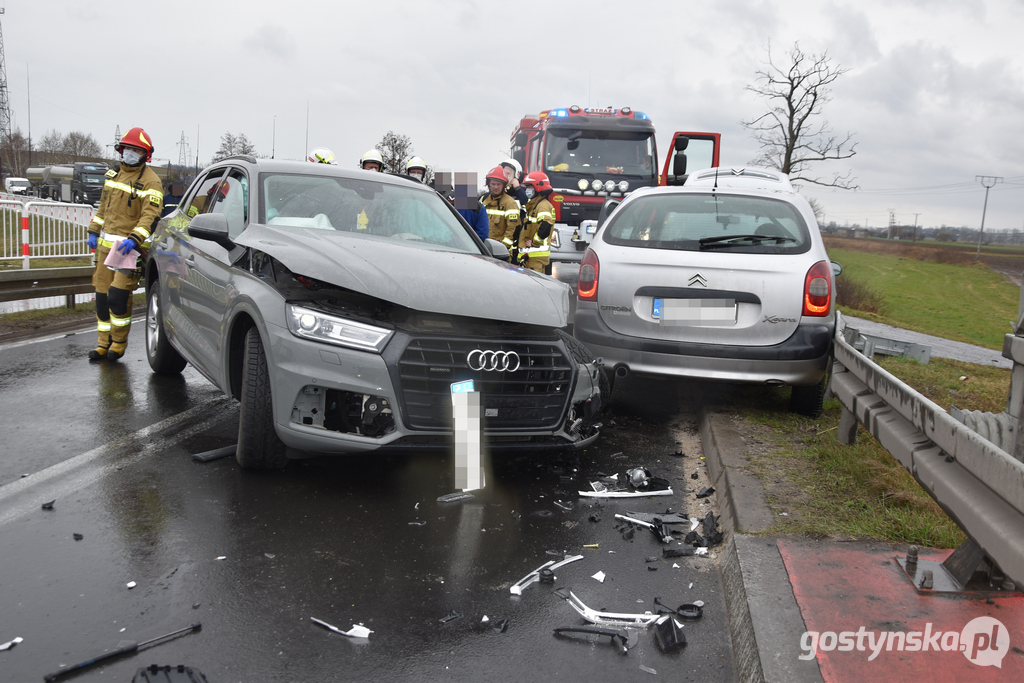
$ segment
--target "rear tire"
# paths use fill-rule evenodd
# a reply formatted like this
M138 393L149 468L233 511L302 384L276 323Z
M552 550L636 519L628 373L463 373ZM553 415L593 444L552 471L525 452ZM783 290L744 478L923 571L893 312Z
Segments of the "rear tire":
M160 297L159 279L155 279L151 284L148 290L147 309L145 329L147 359L153 371L160 375L169 375L180 374L188 362L171 345L166 335L162 320Z
M274 421L271 384L265 352L257 327L253 327L246 333L241 380L239 431L236 458L239 465L246 469L282 469L289 463L285 453L286 447L277 435Z
M805 416L816 418L822 414L824 398L829 379L829 373L826 373L817 384L804 386L793 386L791 396L790 411Z

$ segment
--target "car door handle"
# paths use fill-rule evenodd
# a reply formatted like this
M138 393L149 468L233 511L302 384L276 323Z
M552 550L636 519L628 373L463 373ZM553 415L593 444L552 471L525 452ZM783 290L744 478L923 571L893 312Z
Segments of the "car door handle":
M185 260L186 265L190 267L194 267L196 264L195 256L193 255L189 255Z

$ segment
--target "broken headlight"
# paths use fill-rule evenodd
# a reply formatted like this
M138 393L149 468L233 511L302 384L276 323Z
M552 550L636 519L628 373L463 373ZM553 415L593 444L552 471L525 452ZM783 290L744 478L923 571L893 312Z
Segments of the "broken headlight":
M291 304L286 304L286 317L289 330L296 336L321 342L367 351L380 353L394 333L390 330L326 314L320 311Z

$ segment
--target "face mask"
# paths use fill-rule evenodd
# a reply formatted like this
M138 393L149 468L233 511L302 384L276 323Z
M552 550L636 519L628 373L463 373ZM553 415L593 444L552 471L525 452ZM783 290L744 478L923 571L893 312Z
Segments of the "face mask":
M124 149L122 152L122 159L127 166L137 166L143 160L143 155L131 149Z
M535 193L533 189L532 188L529 188L525 189L525 194L528 199L534 198L533 197Z

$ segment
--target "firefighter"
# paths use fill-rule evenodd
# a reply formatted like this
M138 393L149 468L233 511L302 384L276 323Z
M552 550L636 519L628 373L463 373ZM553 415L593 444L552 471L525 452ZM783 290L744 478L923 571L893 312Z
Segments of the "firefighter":
M152 232L160 216L163 203L162 183L153 170L145 163L152 158L154 149L147 133L141 127L134 127L126 133L116 147L122 158L119 169L107 172L98 210L88 229L88 243L96 252L92 284L95 289L98 340L97 347L88 353L89 361L117 360L124 356L131 323L132 297L141 275L140 268L112 270L103 263L112 248L127 256L133 249L143 255L148 249Z
M336 164L335 157L332 151L326 148L321 147L319 148L315 148L309 152L308 161L313 163Z
M384 162L380 153L376 148L372 148L363 155L360 160L360 166L363 170L383 172L384 168Z
M502 242L511 251L515 247L514 236L517 228L520 224L520 208L515 199L505 193L507 179L504 170L501 166L496 166L487 173L486 178L489 193L480 200L488 215L489 221L489 238Z
M423 183L427 182L425 177L427 165L419 156L413 156L406 165L406 174Z
M504 169L507 180L506 193L511 196L519 202L521 206L525 205L528 201L525 196L523 186L521 185L520 178L522 174L522 167L519 162L512 158L508 158L499 165Z
M537 171L527 175L522 182L528 201L525 208L526 221L519 237L518 253L523 266L538 272L545 273L550 261L550 238L555 222L555 209L548 199L552 189L548 176L543 172Z

